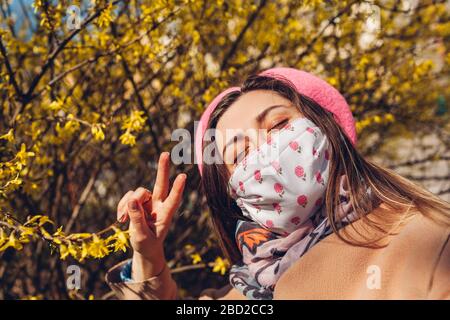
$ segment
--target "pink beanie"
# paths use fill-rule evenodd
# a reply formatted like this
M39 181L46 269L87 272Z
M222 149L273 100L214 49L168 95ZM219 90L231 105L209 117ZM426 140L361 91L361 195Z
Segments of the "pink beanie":
M353 144L356 145L356 136L355 123L350 109L344 97L332 86L325 81L307 72L292 68L281 67L264 70L259 75L268 76L282 80L286 78L293 83L297 91L303 95L308 97L313 100L325 109L333 113L337 122L344 130L346 134ZM195 139L195 148L197 163L200 174L202 174L202 162L203 156L202 152L203 144L203 137L206 131L210 116L222 98L230 92L235 91L239 91L241 87L231 87L218 94L208 106L202 115L197 128Z

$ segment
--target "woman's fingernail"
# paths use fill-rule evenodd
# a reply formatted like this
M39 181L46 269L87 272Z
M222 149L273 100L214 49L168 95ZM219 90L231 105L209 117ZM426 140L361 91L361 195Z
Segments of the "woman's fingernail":
M126 214L124 211L120 216L118 220L120 223L124 223L126 219Z
M128 203L128 208L133 211L139 210L138 209L138 205L137 200L133 200L135 199L131 200Z
M143 203L144 204L148 202L152 199L152 195L147 193L146 192L145 197Z
M153 212L151 213L146 212L145 215L145 217L147 221L152 223L156 222L156 213Z

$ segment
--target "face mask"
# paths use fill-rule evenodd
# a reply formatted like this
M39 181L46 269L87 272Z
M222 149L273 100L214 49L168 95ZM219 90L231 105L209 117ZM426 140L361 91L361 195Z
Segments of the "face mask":
M303 226L317 211L322 205L329 174L329 144L327 139L313 122L306 118L298 118L271 135L267 141L257 149L249 153L236 167L229 181L230 192L245 216L251 219L272 232L282 235L286 235Z

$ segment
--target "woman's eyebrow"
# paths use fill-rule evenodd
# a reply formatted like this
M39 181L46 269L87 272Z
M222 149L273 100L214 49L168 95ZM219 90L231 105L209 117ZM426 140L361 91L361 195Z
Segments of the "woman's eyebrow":
M277 108L288 108L291 106L285 105L272 105L264 110L259 114L255 117L255 119L260 125L266 117L268 113Z

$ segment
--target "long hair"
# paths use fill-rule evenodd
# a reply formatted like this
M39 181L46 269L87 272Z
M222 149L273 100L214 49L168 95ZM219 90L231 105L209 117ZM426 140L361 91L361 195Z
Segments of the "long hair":
M368 225L379 231L388 232L380 222L371 220L366 216L382 202L389 207L392 214L397 215L407 212L412 208L424 215L441 224L450 225L450 204L405 178L364 158L355 147L338 124L331 113L323 108L311 99L299 93L288 79L271 77L259 75L251 75L243 83L240 91L231 92L223 97L209 119L208 128L215 129L220 118L229 107L241 96L248 92L255 90L270 90L289 100L300 110L303 115L317 125L327 137L330 143L330 172L325 197L326 213L334 232L344 241L352 245L369 246L375 245L378 239L372 239L367 235L362 235L365 241L358 241L344 237L339 230L339 222L335 214L339 201L339 192L340 176L346 175L349 189L351 203L356 214L361 218L366 219ZM240 254L235 239L235 231L237 219L249 220L242 213L236 203L229 195L227 185L229 174L224 164L217 163L209 164L204 163L202 174L202 185L212 217L212 225L219 239L220 246L226 258L233 263L240 259ZM204 143L203 150L215 140ZM370 197L367 191L370 190Z

